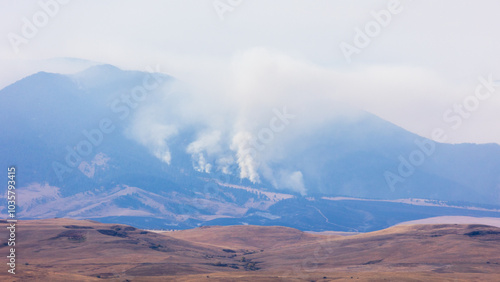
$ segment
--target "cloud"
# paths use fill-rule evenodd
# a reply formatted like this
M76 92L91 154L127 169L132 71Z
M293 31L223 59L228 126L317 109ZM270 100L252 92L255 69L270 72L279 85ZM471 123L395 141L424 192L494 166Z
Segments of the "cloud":
M357 28L362 28L373 19L372 13L387 8L387 1L360 2L324 1L311 5L306 1L273 1L255 0L232 11L225 21L221 22L210 3L201 7L196 1L168 2L159 1L90 3L74 1L64 6L54 19L15 55L8 40L0 42L0 58L2 65L0 87L35 71L53 67L41 60L36 67L22 69L22 59L42 59L54 57L74 57L113 64L126 69L143 70L144 66L160 64L166 72L188 83L195 82L198 95L193 96L199 103L182 107L188 114L183 117L202 120L208 115L212 116L209 122L215 128L228 127L226 117L237 118L240 110L242 117L238 119L242 128L260 127L259 121L254 122L253 117L268 113L267 107L284 95L276 93L282 90L303 92L289 95L287 105L292 108L293 100L304 103L303 108L313 106L318 109L317 120L333 102L329 98L334 95L344 102L351 102L411 131L429 137L432 128L442 124L441 114L454 103L474 91L477 76L492 73L497 80L500 74L498 24L496 13L500 3L490 0L478 2L462 2L458 5L452 0L443 0L439 4L423 1L402 1L405 10L393 18L390 24L354 59L352 64L347 64L338 46L341 41L351 42ZM492 130L499 115L500 100L497 96L486 104L458 131L450 132L450 142L500 142L500 132ZM22 17L30 18L39 8L36 2L22 3L13 1L0 11L1 34L20 33L23 25ZM113 21L109 21L109 11L114 11ZM423 22L421 17L424 12L427 16ZM298 114L301 105L295 105ZM102 43L96 48L94 42Z

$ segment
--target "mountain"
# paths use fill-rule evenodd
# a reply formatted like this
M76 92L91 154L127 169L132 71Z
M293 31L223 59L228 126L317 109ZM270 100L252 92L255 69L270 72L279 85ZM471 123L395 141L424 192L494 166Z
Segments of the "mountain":
M56 219L18 221L16 252L16 276L4 271L0 272L0 279L22 281L100 281L107 278L116 281L273 281L279 280L308 281L385 281L496 281L500 273L500 228L486 225L452 224L404 225L370 233L348 236L309 234L292 228L252 226L204 227L184 231L154 232L118 224L104 224L88 220ZM8 234L6 220L1 220L0 234L4 239ZM0 251L8 254L8 246L1 244Z
M437 216L455 215L499 217L500 181L500 146L496 144L449 144L437 143L416 135L366 112L324 121L308 127L299 127L291 121L286 130L293 133L277 136L261 149L255 145L254 156L243 154L230 143L239 137L238 133L220 128L212 146L219 148L212 151L202 146L200 137L207 129L205 124L183 120L178 100L189 101L189 96L175 89L176 78L155 72L124 71L110 65L100 65L72 75L39 72L20 80L0 91L0 124L2 131L0 142L1 167L16 166L19 215L25 218L71 217L96 219L106 222L122 222L146 228L182 229L200 225L233 224L282 225L307 230L371 231L384 228L399 222ZM403 203L375 201L411 198L444 201L450 204L432 207ZM370 201L332 200L327 198L337 196L370 199ZM164 118L160 122L153 122L145 117L158 114ZM284 107L276 116L282 119L287 114ZM0 181L7 183L6 174L1 174ZM468 209L468 205L483 209ZM0 207L2 213L6 213L6 207ZM248 176L253 173L259 181ZM161 105L160 112L153 105Z

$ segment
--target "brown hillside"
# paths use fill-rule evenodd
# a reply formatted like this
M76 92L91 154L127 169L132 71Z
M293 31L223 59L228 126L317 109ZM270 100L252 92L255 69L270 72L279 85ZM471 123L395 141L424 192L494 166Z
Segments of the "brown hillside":
M302 232L296 229L286 227L274 226L270 227L262 226L209 226L188 230L169 232L164 234L179 239L230 248L241 249L262 249L277 248L282 246L286 246L318 240L325 236L314 235Z
M500 281L500 228L482 225L406 225L375 232L350 236L331 236L307 234L292 228L247 226L213 227L157 234L118 224L103 224L91 221L62 219L20 221L17 230L17 267L15 276L8 274L5 263L0 272L0 281L195 281L409 281ZM0 235L7 239L6 224L1 223ZM7 255L8 247L3 244L0 248L0 253Z

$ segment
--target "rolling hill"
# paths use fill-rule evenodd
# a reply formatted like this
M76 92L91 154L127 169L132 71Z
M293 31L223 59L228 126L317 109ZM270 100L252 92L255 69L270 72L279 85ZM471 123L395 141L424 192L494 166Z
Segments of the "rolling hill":
M491 226L459 224L404 225L374 232L349 236L307 234L292 228L248 226L204 227L190 230L155 233L120 224L104 224L87 220L57 219L18 221L17 238L17 275L11 276L5 271L0 272L0 278L12 281L48 280L53 281L101 281L105 279L111 281L257 281L349 281L353 279L363 281L382 281L386 280L413 281L496 281L500 275L500 228ZM2 221L1 236L6 237L5 221ZM8 252L4 243L0 248L0 252Z

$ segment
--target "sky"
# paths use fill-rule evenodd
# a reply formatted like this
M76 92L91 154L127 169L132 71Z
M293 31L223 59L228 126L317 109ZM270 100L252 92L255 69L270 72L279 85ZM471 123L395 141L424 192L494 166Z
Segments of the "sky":
M149 66L154 66L188 84L193 93L185 104L185 110L204 113L199 118L236 109L240 115L250 112L257 116L260 110L268 114L270 109L287 107L313 124L338 113L345 104L365 110L424 137L432 138L436 128L446 132L446 143L500 143L500 82L500 62L499 1L376 1L278 0L274 1L258 0L108 1L58 1L54 0L22 1L0 0L0 87L4 87L25 76L42 70L55 72L72 73L96 63L109 63L124 69L144 70ZM225 123L224 115L214 115L214 123ZM52 58L79 58L83 61L69 61ZM237 119L245 123L249 119Z

